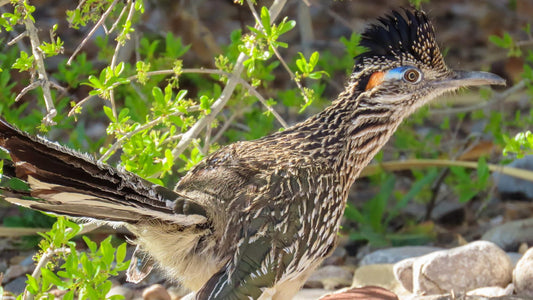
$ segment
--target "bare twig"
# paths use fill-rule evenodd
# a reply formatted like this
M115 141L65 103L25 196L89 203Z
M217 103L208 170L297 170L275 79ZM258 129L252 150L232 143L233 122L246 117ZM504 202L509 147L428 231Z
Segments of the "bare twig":
M43 54L39 47L40 45L40 39L39 41L37 30L31 18L27 16L24 19L24 24L26 28L26 31L30 39L32 52L33 55L39 82L42 89L43 95L47 112L47 115L43 119L44 125L51 125L55 124L53 119L57 114L53 101L50 89L50 84L44 63L44 59Z
M53 259L53 257L59 254L69 254L71 250L69 250L71 249L66 247L63 247L55 249L50 248L42 255L35 268L31 276L35 278L39 278L41 275L41 269L45 267L47 263ZM24 293L24 295L23 299L26 300L30 300L34 299L34 296L26 289Z
M247 89L249 93L256 97L265 107L278 121L286 129L288 126L287 122L282 118L280 114L269 105L264 97L250 84L246 81L240 77L236 78L236 79L240 85ZM214 69L192 68L183 68L182 73L212 74L225 76L229 78L231 74L221 70ZM147 72L145 76L165 75L169 75L174 74L174 71L170 69L166 70L162 70ZM133 75L128 78L130 80L135 80L137 77L137 75Z
M27 32L26 31L22 33L15 37L10 41L6 44L9 46L11 46L16 43L23 38L27 36Z
M172 153L177 158L187 147L192 140L204 129L207 124L210 124L215 117L222 109L229 100L239 81L240 76L244 69L244 62L247 57L243 52L238 57L232 73L228 78L228 80L219 98L215 101L211 107L211 113L200 120L189 129L188 131L184 133L182 138ZM276 19L285 4L286 4L287 0L275 0L270 9L271 21Z
M224 123L212 140L211 142L214 143L216 142L221 138L223 134L229 127L235 119L236 117L240 115L240 111L236 111L238 112L233 113Z
M430 114L453 114L464 113L486 108L491 107L495 105L504 100L511 95L525 88L526 86L525 80L521 80L521 81L504 91L500 92L494 94L490 100L483 102L478 103L474 105L469 106L452 108L444 109L434 109L430 110Z
M108 34L114 31L116 28L126 10L128 10L128 7L134 7L134 4L132 4L132 0L128 0L126 4L120 13L116 20L113 24L112 26L106 34Z
M15 102L19 101L20 99L30 91L42 85L40 80L36 80L36 81L31 82L28 86L24 87L15 98Z
M300 82L300 80L296 78L295 74L294 74L280 54L276 47L272 45L270 45L270 47L273 51L277 58L281 63L284 68L288 73L290 77L291 80L295 82L302 95L307 103L311 101L310 100L307 95L307 94L304 89ZM256 21L258 27L264 31L266 30L262 27L260 18L251 1L252 0L247 0L248 5Z
M108 159L118 148L124 141L130 138L134 135L144 130L148 129L157 125L162 122L166 118L173 116L178 116L184 114L181 112L175 112L170 114L159 117L151 121L140 126L134 130L125 134L125 135L120 138L102 155L98 161L100 163ZM199 106L192 106L187 109L187 112L193 112L199 110Z
M111 12L115 5L117 4L118 0L114 0L108 8L102 15L101 17L93 27L91 30L78 46L72 54L67 62L67 65L71 65L72 61L81 49L88 41L96 31L98 27L100 27Z

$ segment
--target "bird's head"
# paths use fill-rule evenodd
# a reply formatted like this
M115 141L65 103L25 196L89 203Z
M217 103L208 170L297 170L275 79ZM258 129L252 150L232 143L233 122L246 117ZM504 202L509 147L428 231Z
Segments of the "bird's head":
M368 51L356 57L356 62L351 80L358 92L369 96L364 97L370 104L401 107L408 113L425 104L432 99L446 92L453 91L463 87L497 84L504 85L506 81L495 74L484 72L475 72L455 71L448 68L445 63L436 41L433 27L423 11L404 9L404 15L394 10L390 15L378 19L380 24L371 25L363 34L360 44Z

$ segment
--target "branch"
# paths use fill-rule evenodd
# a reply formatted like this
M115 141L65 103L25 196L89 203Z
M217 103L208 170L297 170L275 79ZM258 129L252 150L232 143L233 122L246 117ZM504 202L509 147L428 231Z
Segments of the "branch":
M94 34L99 26L101 26L107 17L111 12L114 6L117 4L118 0L114 0L113 2L108 8L102 15L101 17L93 27L91 30L78 46L70 57L66 64L70 66L72 61L81 49L88 41L90 37Z
M31 276L37 279L41 276L41 269L45 267L47 263L53 259L53 257L59 254L69 254L71 250L69 250L71 249L66 247L63 247L55 249L50 249L50 248L42 255L35 268ZM26 300L30 300L34 299L34 296L26 289L24 293L23 299Z
M276 47L274 47L271 43L270 46L277 58L281 63L284 68L288 73L290 77L291 80L295 82L298 88L301 92L301 94L304 98L306 103L309 103L310 101L303 87L300 82L282 57ZM259 28L260 28L265 32L266 32L261 23L261 22L260 18L251 1L252 0L247 0L247 2Z
M416 168L439 167L446 167L455 166L474 169L477 169L478 163L476 162L455 160L435 159L409 159L411 160L398 161L394 161L370 165L364 168L358 177L366 177L375 174L381 170L396 171L407 170ZM490 171L508 175L533 182L533 171L501 165L487 164Z
M157 125L165 119L171 116L179 116L183 114L182 112L175 112L167 115L161 116L157 118L136 128L135 130L128 132L120 138L98 159L98 163L101 163L109 158L118 148L125 140L142 131L150 128ZM187 112L193 112L199 110L199 106L192 106L187 109Z
M31 48L35 63L39 82L42 89L44 101L46 106L47 114L43 119L44 125L53 125L56 123L52 120L57 114L53 101L50 89L50 82L47 75L46 70L43 59L43 54L39 47L40 43L38 36L37 30L32 20L29 16L24 16L24 24L31 43Z
M469 106L444 109L434 109L429 112L432 114L453 114L464 113L486 108L495 105L509 97L511 95L525 88L526 86L525 80L521 80L521 81L504 91L500 92L494 94L490 100L473 105Z

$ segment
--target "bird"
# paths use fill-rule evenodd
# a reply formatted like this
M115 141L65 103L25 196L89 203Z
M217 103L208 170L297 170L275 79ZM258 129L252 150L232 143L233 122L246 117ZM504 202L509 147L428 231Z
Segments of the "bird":
M465 87L485 85L505 85L505 80L492 73L453 70L446 65L436 40L433 26L424 11L413 8L403 8L380 17L362 32L360 43L367 51L355 57L353 71L346 81L343 91L322 111L286 129L252 141L242 141L227 145L209 155L182 177L173 190L154 184L122 169L115 168L41 137L26 134L4 120L0 120L0 146L9 153L11 161L4 164L3 181L20 180L26 185L2 184L2 197L12 203L33 209L83 220L90 220L125 227L136 237L132 242L137 246L128 273L129 280L136 282L142 280L152 268L157 268L192 291L195 299L292 299L310 275L336 247L338 233L350 188L361 172L388 140L405 118L440 95Z

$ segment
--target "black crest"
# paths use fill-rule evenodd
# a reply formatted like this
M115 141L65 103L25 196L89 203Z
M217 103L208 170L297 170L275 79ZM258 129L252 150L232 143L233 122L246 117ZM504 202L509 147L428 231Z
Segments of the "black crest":
M365 58L372 58L376 59L383 58L390 60L397 60L407 58L418 61L432 68L446 68L442 56L435 39L434 29L424 12L417 10L404 9L405 16L397 11L392 11L392 13L384 17L379 17L380 24L375 24L366 29L362 35L360 45L366 47L368 51L356 57L356 64L363 62Z

